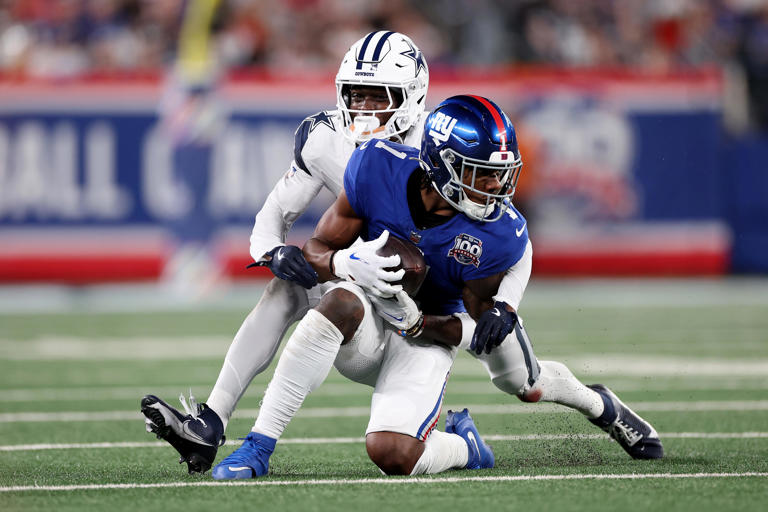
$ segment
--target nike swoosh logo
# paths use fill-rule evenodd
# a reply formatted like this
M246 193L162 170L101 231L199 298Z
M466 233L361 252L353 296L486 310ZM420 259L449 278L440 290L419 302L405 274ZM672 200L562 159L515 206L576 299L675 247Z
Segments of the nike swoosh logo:
M479 457L480 453L480 452L478 444L476 439L472 431L468 431L467 434L468 439L471 441L474 446L475 450Z
M234 472L247 470L252 471L252 468L246 466L242 467L235 467L229 466L228 468L229 470Z
M399 322L403 320L405 318L403 317L398 317L390 314L386 312L384 312L385 315L390 317Z
M278 261L283 259L284 257L283 253L283 249L281 247L278 252L276 256L278 260Z
M349 258L353 260L356 260L365 262L363 259L356 255L358 254L355 253L351 253L353 254L350 254Z
M201 436L194 432L190 430L188 425L189 421L185 421L182 425L182 431L183 437L190 441L191 441L208 446L212 446L214 445L204 440Z
M496 316L500 317L501 316L500 311L496 308L495 308L491 310L491 313Z
M528 223L524 224L523 225L520 229L516 229L515 232L517 237L520 237L525 229L527 224Z

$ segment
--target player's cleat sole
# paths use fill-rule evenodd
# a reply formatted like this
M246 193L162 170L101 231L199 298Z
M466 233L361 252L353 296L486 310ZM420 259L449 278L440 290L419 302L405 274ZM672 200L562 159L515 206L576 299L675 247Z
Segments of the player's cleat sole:
M217 480L248 479L266 475L269 468L269 459L275 447L276 440L267 436L254 432L250 432L240 447L214 467L212 474L213 478Z
M221 422L217 415L203 404L198 407L197 416L183 414L154 395L147 395L141 399L141 411L145 418L147 430L170 444L180 454L179 465L186 462L189 474L206 472L211 466L215 459L218 447L224 444L225 438L222 433L223 429Z
M634 459L659 459L663 457L664 453L662 444L656 431L651 424L643 419L628 407L606 386L599 384L587 386L600 394L606 409L601 417L588 420L606 432Z
M466 469L489 469L494 467L495 463L495 457L491 447L484 442L481 437L467 408L460 412L447 411L445 431L448 433L454 433L462 437L468 446L469 450L469 456Z

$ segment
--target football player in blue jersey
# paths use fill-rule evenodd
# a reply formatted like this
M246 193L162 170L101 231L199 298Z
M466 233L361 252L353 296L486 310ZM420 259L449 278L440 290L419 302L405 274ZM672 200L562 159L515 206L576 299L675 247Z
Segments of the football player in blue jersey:
M560 363L537 360L516 310L530 274L532 251L525 220L510 203L522 164L512 123L494 102L478 96L456 96L443 101L427 119L420 151L390 141L367 141L354 152L347 166L342 193L321 220L303 252L322 282L341 278L303 318L288 341L263 401L259 416L243 445L214 468L215 479L251 478L266 474L275 444L307 395L324 380L333 364L346 377L374 387L365 445L371 459L386 474L430 474L453 468L493 468L494 454L481 438L467 410L447 415L445 433L435 430L451 365L459 348L469 348L482 360L497 387L528 402L551 401L577 409L606 431L634 458L659 458L664 453L657 432L602 385L584 386ZM410 298L396 282L403 273L385 270L399 263L399 256L382 257L376 253L391 233L418 244L430 269L416 297ZM352 245L358 235L366 242Z
M286 233L324 187L335 196L341 192L345 165L358 144L374 138L390 139L415 147L419 145L426 115L425 106L430 73L425 58L413 41L405 35L390 31L375 31L366 35L352 45L344 57L336 77L337 109L319 112L304 119L296 130L293 159L289 170L276 184L256 217L250 239L250 253L256 264L268 267L276 277L269 284L259 302L243 322L229 349L215 385L206 403L183 402L185 413L180 412L155 395L146 395L141 402L141 409L146 419L147 430L170 443L180 454L180 462L186 462L189 472L204 472L209 469L224 438L224 431L237 404L253 378L269 366L287 329L317 303L327 285L317 285L317 274L306 261L300 248L286 244Z

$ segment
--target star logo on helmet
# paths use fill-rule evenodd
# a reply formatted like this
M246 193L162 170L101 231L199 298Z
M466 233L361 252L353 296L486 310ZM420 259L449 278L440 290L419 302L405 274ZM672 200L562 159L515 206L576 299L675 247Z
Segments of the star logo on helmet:
M413 60L415 64L415 76L419 76L418 75L422 69L426 72L427 70L427 65L425 61L422 53L411 45L408 41L403 41L409 46L409 50L402 52L400 54Z
M336 131L333 125L330 117L326 111L322 111L308 118L311 122L309 130L311 132L320 124L324 124L328 126L332 131Z

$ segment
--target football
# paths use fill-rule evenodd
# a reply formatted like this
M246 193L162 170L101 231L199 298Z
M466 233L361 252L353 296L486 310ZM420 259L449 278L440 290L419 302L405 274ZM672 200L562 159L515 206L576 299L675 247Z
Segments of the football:
M376 252L381 256L388 256L396 254L400 255L401 261L400 265L387 269L395 271L400 269L404 269L405 273L402 279L396 283L401 284L406 292L411 296L415 295L421 286L427 274L427 266L422 252L417 246L406 240L390 235L386 244Z

